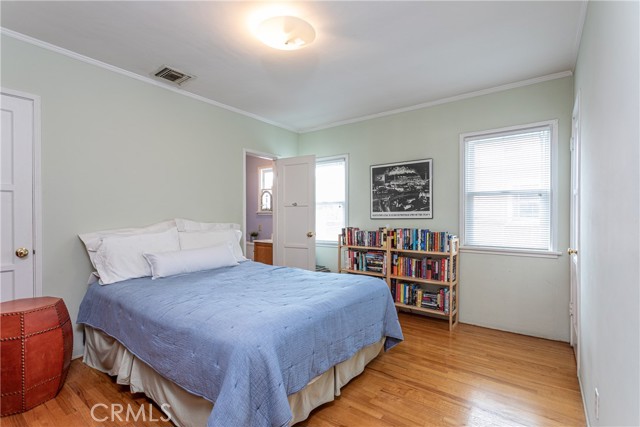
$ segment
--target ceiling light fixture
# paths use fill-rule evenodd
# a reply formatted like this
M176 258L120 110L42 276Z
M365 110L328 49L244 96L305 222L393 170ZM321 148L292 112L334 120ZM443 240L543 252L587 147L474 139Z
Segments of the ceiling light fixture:
M256 29L256 36L265 44L271 47L282 50L294 50L299 49L315 41L316 33L313 27L306 21L300 18L292 16L277 16L266 19L259 24Z

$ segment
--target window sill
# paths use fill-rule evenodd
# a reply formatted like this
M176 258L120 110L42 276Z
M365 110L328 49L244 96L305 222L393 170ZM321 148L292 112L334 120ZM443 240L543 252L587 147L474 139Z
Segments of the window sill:
M272 211L256 211L257 215L266 215L270 216L272 215Z
M563 252L549 251L526 250L493 248L466 246L460 246L460 252L468 253L487 254L493 255L514 256L541 258L557 258L561 256Z
M316 247L326 247L337 248L338 246L337 242L325 241L316 241Z

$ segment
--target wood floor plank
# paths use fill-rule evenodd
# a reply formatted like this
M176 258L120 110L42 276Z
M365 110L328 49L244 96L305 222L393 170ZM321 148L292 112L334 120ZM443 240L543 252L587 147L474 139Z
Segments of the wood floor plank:
M401 312L400 318L406 340L390 351L379 356L367 366L364 372L343 388L341 396L313 411L308 419L298 425L313 427L359 426L375 427L398 426L448 427L459 426L585 426L585 421L573 352L569 344L462 324L450 333L445 322ZM132 395L126 386L118 385L111 377L88 367L79 360L74 360L65 385L56 398L25 413L2 418L2 427L26 427L120 426L166 427L170 424L160 420L163 415L156 405L141 394ZM102 422L91 419L91 407L97 403L129 405L136 411L143 407L147 417L137 422L115 419ZM105 410L96 410L95 414L104 418L109 412ZM150 407L155 421L148 421Z

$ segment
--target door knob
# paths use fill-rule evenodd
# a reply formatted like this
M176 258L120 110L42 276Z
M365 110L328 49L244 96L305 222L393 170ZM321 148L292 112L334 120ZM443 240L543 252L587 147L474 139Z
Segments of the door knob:
M308 238L312 238L313 237L315 233L311 231L309 231L308 233L307 231L307 236Z
M569 248L568 247L567 252L569 255L577 254L579 252L576 249Z
M28 256L29 252L29 250L23 247L24 248L18 248L15 253L16 253L16 256L20 258L24 258Z

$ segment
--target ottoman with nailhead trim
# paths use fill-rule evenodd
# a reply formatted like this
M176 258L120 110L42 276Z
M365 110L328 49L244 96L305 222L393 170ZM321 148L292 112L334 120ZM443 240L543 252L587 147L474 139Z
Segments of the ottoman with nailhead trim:
M0 415L4 416L24 412L56 396L62 387L69 369L73 344L73 335L68 311L62 299L53 297L41 297L8 301L0 304L0 362L1 371L0 382Z

